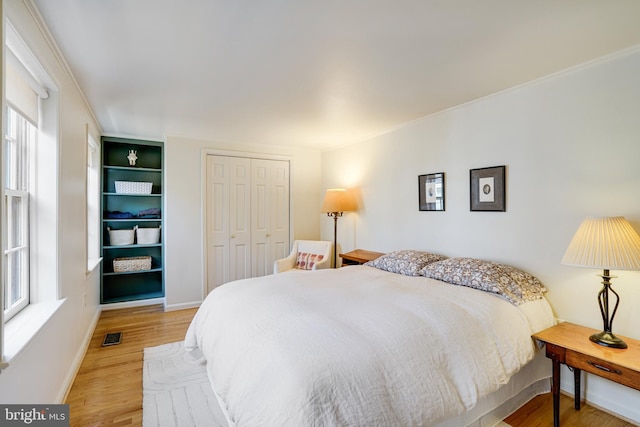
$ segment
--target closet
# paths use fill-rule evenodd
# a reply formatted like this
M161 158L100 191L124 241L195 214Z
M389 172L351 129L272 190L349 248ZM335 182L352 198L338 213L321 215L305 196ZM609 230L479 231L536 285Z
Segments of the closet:
M207 260L207 293L220 285L229 281L272 274L274 261L289 254L290 230L290 202L289 161L220 155L206 155L206 193L205 200Z

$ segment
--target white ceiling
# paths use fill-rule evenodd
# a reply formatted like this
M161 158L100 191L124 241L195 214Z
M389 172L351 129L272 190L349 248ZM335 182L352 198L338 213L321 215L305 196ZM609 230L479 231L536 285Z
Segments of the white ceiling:
M32 0L40 11L106 134L163 139L169 135L231 143L254 143L326 148L365 139L417 118L494 93L640 43L640 0L201 0Z

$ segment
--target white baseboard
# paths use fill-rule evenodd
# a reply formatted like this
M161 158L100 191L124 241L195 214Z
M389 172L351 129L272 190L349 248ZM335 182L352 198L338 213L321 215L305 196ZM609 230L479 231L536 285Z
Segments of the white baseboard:
M198 308L201 305L202 301L197 301L193 302L185 303L166 305L165 303L165 311L175 311L194 308Z
M92 319L83 339L82 343L77 352L70 369L67 374L63 382L57 397L56 402L61 404L65 402L67 398L77 374L81 366L91 341L101 314L102 309L98 308Z
M165 298L153 298L155 299L150 299L130 301L117 303L103 304L100 306L102 311L120 309L125 308L140 307L144 306L161 304L165 304Z
M64 403L67 398L77 374L81 366L93 336L103 310L109 310L132 307L160 304L165 302L163 298L157 299L139 301L135 301L123 303L107 304L99 306L94 315L86 332L81 345L78 350L71 366L62 384L56 400L57 403ZM201 301L171 305L169 306L165 305L165 311L174 311L193 308L197 308L201 305Z

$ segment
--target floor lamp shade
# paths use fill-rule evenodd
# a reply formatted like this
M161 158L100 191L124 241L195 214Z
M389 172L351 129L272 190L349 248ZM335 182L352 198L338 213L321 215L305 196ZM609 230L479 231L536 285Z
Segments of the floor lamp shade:
M352 211L355 210L355 204L353 198L346 189L337 188L339 189L329 189L326 191L324 200L322 206L321 212L325 213L342 212Z
M322 206L321 211L334 219L334 231L333 254L333 266L336 267L337 256L337 219L343 215L343 212L354 211L356 206L355 201L351 194L345 189L337 188L339 189L328 189L326 191Z
M622 217L607 217L603 218L587 218L581 224L570 243L562 259L562 264L573 266L603 269L603 287L598 295L598 299L603 320L603 332L590 337L591 341L601 345L617 348L627 348L626 344L612 333L612 324L620 299L618 295L611 287L611 280L610 270L640 270L640 238L628 221ZM615 305L610 315L609 296L610 291L615 297Z

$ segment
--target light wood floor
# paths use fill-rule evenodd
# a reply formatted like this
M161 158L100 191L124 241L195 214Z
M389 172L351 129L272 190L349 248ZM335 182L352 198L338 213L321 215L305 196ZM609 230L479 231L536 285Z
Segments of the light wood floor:
M164 312L161 306L149 306L140 308L106 311L102 313L91 342L66 402L70 405L71 426L84 427L111 425L140 427L142 423L142 368L144 348L182 340L196 309ZM620 420L585 404L580 412L573 410L573 399L563 395L561 402L561 427L625 427L634 425ZM504 421L515 427L547 427L553 425L551 396L547 393L532 400ZM121 344L108 347L101 346L105 334L112 332L123 332Z
M101 315L89 347L70 391L66 402L70 405L70 426L84 427L109 425L124 426L142 426L142 382L143 348L183 340L190 321L195 313L196 309L167 312L163 312L162 305L128 309L104 311ZM105 333L122 332L121 344L104 347L102 345Z
M561 427L633 427L634 424L629 423L615 417L583 403L580 412L574 409L573 397L561 395L560 423ZM544 427L553 426L553 413L552 396L549 394L540 395L533 399L504 421L514 427Z

